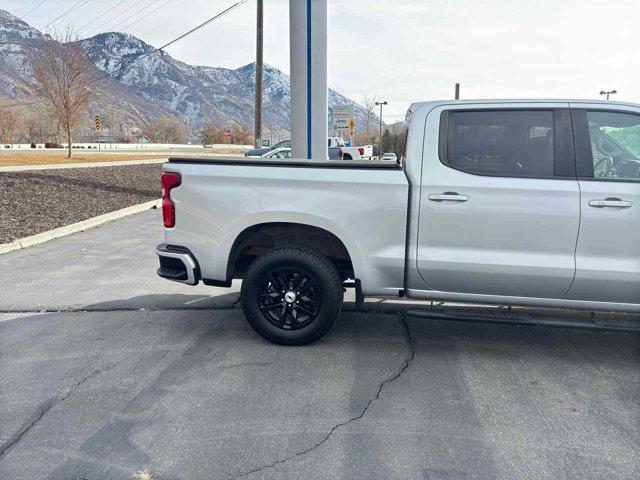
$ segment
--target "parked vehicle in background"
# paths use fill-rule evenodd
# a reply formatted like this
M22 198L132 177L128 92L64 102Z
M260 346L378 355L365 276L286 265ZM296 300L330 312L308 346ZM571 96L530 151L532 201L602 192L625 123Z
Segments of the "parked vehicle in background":
M166 243L157 246L162 277L194 285L201 280L207 285L230 286L233 279L242 278L241 303L248 322L263 337L279 344L298 345L313 342L326 333L335 322L342 306L344 281L354 280L359 301L365 296L406 296L414 299L581 309L640 313L640 105L591 101L452 101L413 103L407 115L408 133L403 165L395 162L305 160L301 161L267 159L258 166L249 160L224 158L172 158L163 166L163 211Z
M345 144L344 139L340 137L329 137L328 140L328 148L330 148L343 147Z
M396 154L391 152L392 153L384 153L380 159L380 160L385 161L392 161L397 162L398 159L397 158Z
M370 145L362 147L353 147L345 146L344 139L337 137L331 137L328 139L329 155L329 159L340 158L344 160L367 160L372 158L373 152L373 147ZM336 151L332 149L340 147L340 151Z
M368 146L354 147L342 147L342 156L343 160L370 160L373 155L373 145L366 145Z
M245 156L250 157L261 157L263 158L268 157L268 153L281 149L291 149L291 140L285 140L275 144L271 147L258 149L252 149L245 153ZM339 137L328 137L328 153L329 159L342 159L342 148L344 148L344 140Z
M328 150L328 156L329 160L342 160L342 147L329 147Z
M291 158L291 148L279 148L268 152L261 156L261 158L278 159L287 158Z
M281 148L291 148L291 140L285 140L275 144L270 147L255 149L250 150L245 153L245 156L250 157L261 157L267 153L273 150Z

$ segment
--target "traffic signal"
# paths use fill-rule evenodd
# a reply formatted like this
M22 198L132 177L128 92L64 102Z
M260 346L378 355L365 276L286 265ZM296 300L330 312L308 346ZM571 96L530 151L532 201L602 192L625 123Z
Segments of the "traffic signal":
M96 131L100 131L101 129L100 121L100 117L97 115L96 114L94 121L95 119L95 127Z

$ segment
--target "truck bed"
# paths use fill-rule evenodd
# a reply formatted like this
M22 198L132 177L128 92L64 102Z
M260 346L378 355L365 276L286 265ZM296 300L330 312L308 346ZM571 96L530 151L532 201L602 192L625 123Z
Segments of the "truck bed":
M172 157L167 160L171 163L205 164L222 165L257 166L286 167L323 168L346 169L369 169L400 170L401 166L397 162L362 160L358 161L352 160L333 160L279 159L267 159L246 157Z
M243 158L191 158L173 157L164 166L164 170L181 174L181 185L171 190L171 198L175 204L176 226L165 230L165 243L187 248L196 260L202 278L220 282L229 281L228 261L238 238L266 225L297 225L320 229L338 239L350 255L356 277L361 281L364 293L369 295L396 294L403 287L409 183L401 166L394 162L366 161L347 161ZM281 238L285 244L296 239Z

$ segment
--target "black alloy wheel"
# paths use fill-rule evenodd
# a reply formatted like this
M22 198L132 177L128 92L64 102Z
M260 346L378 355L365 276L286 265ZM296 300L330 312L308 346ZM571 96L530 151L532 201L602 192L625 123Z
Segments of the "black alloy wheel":
M254 330L269 341L283 345L302 345L310 343L320 338L335 324L341 308L343 297L343 280L334 263L328 258L310 249L299 247L280 247L266 252L253 261L244 275L241 290L241 302L246 319Z
M306 327L315 320L320 311L322 294L319 284L309 272L296 268L277 268L266 275L263 279L261 287L258 291L258 305L265 319L278 328L286 330L296 330Z

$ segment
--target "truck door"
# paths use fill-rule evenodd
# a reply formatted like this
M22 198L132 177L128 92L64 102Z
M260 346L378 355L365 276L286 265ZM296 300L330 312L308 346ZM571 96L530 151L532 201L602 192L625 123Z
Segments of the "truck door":
M575 280L569 293L569 299L640 304L640 111L624 111L624 107L595 104L572 110L575 136L578 174L581 193L581 223L576 255L577 270Z
M430 290L470 294L548 298L564 298L570 288L575 272L575 253L580 217L580 196L576 176L570 113L567 104L523 104L507 108L497 104L491 106L447 106L436 108L427 116L424 145L417 251L418 271Z

